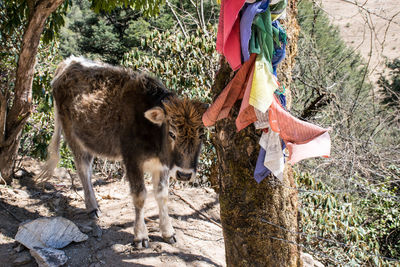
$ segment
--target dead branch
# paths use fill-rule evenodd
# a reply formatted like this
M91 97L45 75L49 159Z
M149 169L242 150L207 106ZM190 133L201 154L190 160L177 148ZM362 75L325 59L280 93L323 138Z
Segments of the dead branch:
M395 15L390 18L388 18L377 13L365 7L365 4L360 4L355 1L351 0L339 0L346 3L352 4L363 10L368 13L375 16L387 21L391 23L392 23L396 24L400 26L400 23L397 22L392 20L398 15L399 15L399 12L395 14Z
M173 7L168 0L166 0L166 2L168 6L171 10L181 29L185 37L187 38L188 36L184 27L184 26L179 18L176 13Z

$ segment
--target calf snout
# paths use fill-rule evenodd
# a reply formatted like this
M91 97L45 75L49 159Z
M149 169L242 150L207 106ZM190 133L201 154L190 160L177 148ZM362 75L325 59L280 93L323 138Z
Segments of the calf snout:
M178 170L176 172L176 177L178 180L185 181L189 181L192 177L192 173L188 173L182 172Z

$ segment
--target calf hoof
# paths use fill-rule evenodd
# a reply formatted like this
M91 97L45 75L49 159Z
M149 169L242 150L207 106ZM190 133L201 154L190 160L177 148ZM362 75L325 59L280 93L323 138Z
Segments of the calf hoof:
M148 239L142 239L144 240L134 241L134 245L136 249L140 249L147 248L149 247L149 243Z
M174 235L170 237L166 237L165 236L164 241L170 244L175 244L177 241L176 237L174 236L176 235Z
M89 218L92 219L98 219L101 215L101 211L99 209L95 209L91 211L88 213Z
M100 238L102 235L102 231L101 227L94 222L92 225L92 235L97 238Z

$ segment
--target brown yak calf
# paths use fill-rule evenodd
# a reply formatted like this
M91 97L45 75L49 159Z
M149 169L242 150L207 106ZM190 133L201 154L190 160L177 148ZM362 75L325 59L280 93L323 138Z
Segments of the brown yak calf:
M59 65L52 83L55 106L55 131L49 147L49 158L40 177L50 177L59 159L59 146L62 129L64 137L73 153L76 169L83 186L87 211L94 217L99 216L99 207L95 197L91 181L93 156L111 159L122 160L133 197L136 215L134 231L134 241L137 247L148 247L148 233L145 225L143 208L146 196L143 172L151 172L157 202L159 206L160 228L163 238L170 243L176 242L174 230L170 221L167 204L169 176L187 181L195 177L203 134L201 117L205 109L205 105L197 101L179 98L167 90L161 82L148 75L113 66L76 57L70 57Z

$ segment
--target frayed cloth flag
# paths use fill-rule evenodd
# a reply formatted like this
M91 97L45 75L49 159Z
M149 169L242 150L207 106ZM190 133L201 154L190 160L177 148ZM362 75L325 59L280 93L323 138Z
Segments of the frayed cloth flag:
M219 22L218 29L217 37L216 46L217 51L224 55L233 70L238 70L241 66L241 57L240 34L240 20L239 13L245 2L244 0L222 0L221 2Z
M279 103L275 96L270 107L268 116L271 129L275 132L279 134L286 144L289 152L288 162L292 164L306 158L322 156L325 157L330 157L330 151L331 143L329 134L329 130L307 122L297 119L284 109Z
M225 118L228 116L231 109L236 101L244 96L246 87L248 85L248 81L252 79L252 70L254 67L255 60L257 55L256 54L252 54L249 60L245 62L230 82L218 96L203 115L202 118L203 124L207 127L214 125L218 120ZM247 112L241 112L237 119L241 125L245 121L251 121L255 122L256 118L255 114ZM242 116L247 116L250 115L250 118L245 118Z
M278 133L269 130L267 133L263 132L259 142L260 145L266 152L264 160L264 166L270 170L274 175L276 177L281 181L283 181L284 161L284 156L282 150L281 140Z

